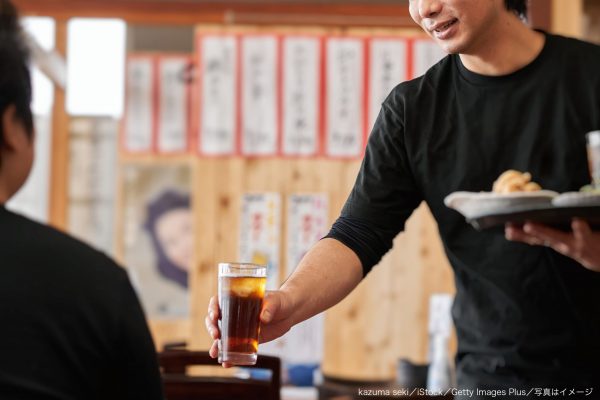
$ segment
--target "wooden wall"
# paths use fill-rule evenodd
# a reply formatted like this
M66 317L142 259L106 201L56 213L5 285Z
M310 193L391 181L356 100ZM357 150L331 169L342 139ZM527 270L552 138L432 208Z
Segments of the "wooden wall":
M450 271L437 239L436 228L427 210L422 207L411 219L406 233L399 236L394 248L374 270L347 299L326 313L326 328L324 373L333 376L356 379L391 379L394 375L394 365L398 357L408 357L416 361L425 361L427 348L427 312L429 295L434 292L453 292L453 284ZM286 196L294 193L313 192L328 193L330 201L330 222L335 221L354 182L359 166L359 161L305 160L290 160L204 159L196 161L194 178L197 240L197 269L192 285L192 342L195 348L205 349L211 344L203 323L208 299L217 291L216 262L236 258L241 196L246 192L274 191ZM281 239L282 249L285 242L285 234Z

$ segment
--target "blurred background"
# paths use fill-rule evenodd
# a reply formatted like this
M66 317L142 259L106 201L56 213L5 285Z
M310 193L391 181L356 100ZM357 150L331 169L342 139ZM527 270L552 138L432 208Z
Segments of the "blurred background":
M217 0L15 0L34 48L33 63L36 160L29 181L8 207L68 232L116 258L127 269L146 310L157 347L180 342L201 350L211 345L203 323L208 299L216 293L218 261L250 261L269 264L269 287L278 287L313 243L325 235L338 214L355 180L367 137L383 99L395 85L418 76L444 56L409 18L407 0ZM393 249L352 295L330 311L299 326L282 339L261 347L261 352L280 356L289 365L318 366L324 375L342 379L383 381L395 378L399 358L422 364L428 361L430 329L437 324L450 331L447 306L454 290L452 275L437 234L437 228L425 206L411 216L406 232L397 238ZM600 42L600 0L536 0L531 2L529 23L538 29ZM448 340L450 354L455 347L453 339Z

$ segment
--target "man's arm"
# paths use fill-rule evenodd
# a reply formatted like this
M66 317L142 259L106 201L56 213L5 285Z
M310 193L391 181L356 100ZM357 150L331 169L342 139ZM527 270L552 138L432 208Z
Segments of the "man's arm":
M291 327L325 310L341 301L359 284L363 276L363 271L361 263L357 255L348 247L335 239L325 238L314 245L303 258L292 275L287 280L279 290L266 293L261 318L260 342L267 342L277 338L289 331ZM219 316L219 307L217 298L213 297L210 302L207 316L205 321L207 329L214 341L209 353L215 359L218 354L217 340L220 336L217 323Z
M290 303L292 320L295 325L329 308L338 303L350 293L360 282L363 276L363 271L361 263L354 251L335 239L325 238L317 243L303 258L294 272L280 289ZM271 311L268 302L263 313Z

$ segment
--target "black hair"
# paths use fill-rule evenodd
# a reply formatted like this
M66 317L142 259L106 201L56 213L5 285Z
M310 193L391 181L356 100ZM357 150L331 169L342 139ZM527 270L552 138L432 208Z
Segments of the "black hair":
M32 96L32 90L29 66L29 51L26 39L20 25L18 12L10 0L0 0L0 117L10 105L14 105L16 109L16 115L23 124L30 138L33 134L33 115L30 107ZM3 145L3 127L0 123L0 149Z
M514 12L516 14L523 19L527 19L528 0L505 0L505 4L507 9Z

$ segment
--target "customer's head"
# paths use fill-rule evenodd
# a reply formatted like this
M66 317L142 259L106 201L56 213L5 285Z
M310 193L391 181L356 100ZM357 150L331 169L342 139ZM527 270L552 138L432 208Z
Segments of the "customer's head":
M20 26L17 11L9 0L0 0L0 203L9 199L24 183L30 171L33 159L33 119L30 107L32 92L29 68L29 54L25 38Z

